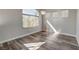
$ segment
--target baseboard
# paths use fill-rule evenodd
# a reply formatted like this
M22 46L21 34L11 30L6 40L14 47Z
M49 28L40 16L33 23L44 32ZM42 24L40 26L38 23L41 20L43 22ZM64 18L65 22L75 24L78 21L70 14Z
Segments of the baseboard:
M78 37L76 35L65 33L60 33L62 34L74 37Z
M60 33L62 34L74 37L76 38L78 45L79 47L79 39L78 41L79 37L78 36L66 33Z
M41 32L39 31L34 31L36 32L32 32L27 34L22 35L12 38L11 38L7 40L5 40L1 42L0 43L3 43L13 40L24 37L37 32Z
M77 37L78 47L79 45L79 37L77 35L76 39Z

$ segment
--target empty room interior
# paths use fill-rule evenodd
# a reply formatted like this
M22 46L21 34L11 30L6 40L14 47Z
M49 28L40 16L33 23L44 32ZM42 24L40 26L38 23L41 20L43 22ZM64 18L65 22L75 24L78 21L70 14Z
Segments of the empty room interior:
M79 37L78 39L79 35L79 9L0 9L0 50L79 50Z

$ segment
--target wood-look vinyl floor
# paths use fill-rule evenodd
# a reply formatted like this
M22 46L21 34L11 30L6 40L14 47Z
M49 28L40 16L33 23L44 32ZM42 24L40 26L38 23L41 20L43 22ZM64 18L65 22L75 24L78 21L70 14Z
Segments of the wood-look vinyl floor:
M78 44L76 38L74 37L69 36L61 34L57 34L53 33L55 34L50 34L43 32L37 32L39 33L32 34L22 38L17 39L7 42L6 42L2 44L0 44L0 50L29 50L24 44L38 42L47 42L41 46L38 50L79 50Z

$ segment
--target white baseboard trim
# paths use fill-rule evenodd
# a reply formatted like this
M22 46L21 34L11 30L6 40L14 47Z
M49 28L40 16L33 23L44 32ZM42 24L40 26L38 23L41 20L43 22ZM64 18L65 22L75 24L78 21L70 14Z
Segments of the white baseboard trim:
M13 40L24 37L25 36L27 36L34 33L42 31L40 30L41 31L37 31L26 34L22 35L12 38L11 38L7 40L5 40L1 42L0 43L3 43ZM70 36L75 37L77 38L78 44L79 46L79 40L78 42L79 37L78 37L75 35L70 34L66 33L60 33L62 34Z
M65 33L61 33L59 34L69 35L67 36L78 37L76 35Z
M12 38L11 38L7 40L1 41L0 43L3 43L13 40L24 37L34 33L40 32L42 30L38 31L37 31L26 34L22 35Z
M79 47L79 37L76 35L74 35L66 33L60 33L62 34L74 37L76 38L78 45Z
M79 45L79 37L77 35L76 39L77 37L78 47Z

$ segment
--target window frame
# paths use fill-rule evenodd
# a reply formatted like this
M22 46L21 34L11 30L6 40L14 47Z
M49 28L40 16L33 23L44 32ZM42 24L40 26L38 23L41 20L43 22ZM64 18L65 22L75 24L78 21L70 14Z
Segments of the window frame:
M26 14L23 13L22 15L30 16L39 17L39 16L34 15Z
M38 16L37 15L33 15L24 13L21 14L24 15L31 16L39 17L39 12L38 15ZM35 9L37 11L38 13L38 11ZM22 11L23 11L23 10L22 9Z

